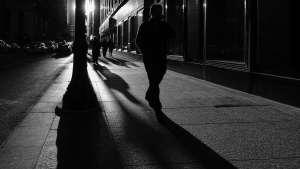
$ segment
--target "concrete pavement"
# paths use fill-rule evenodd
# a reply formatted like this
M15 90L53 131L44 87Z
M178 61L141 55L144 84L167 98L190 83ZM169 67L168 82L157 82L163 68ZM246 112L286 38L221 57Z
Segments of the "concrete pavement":
M55 115L55 106L60 103L71 78L73 63L69 64L63 72L33 108L0 149L0 168L6 169L15 168L145 168L240 168L266 169L273 168L295 169L300 167L300 109L275 102L255 96L180 74L168 71L161 85L161 98L164 116L158 121L144 97L148 83L146 73L141 62L125 58L119 54L114 54L113 58L99 58L99 66L95 67L88 63L88 72L101 108L97 113L88 115L65 117L59 117Z

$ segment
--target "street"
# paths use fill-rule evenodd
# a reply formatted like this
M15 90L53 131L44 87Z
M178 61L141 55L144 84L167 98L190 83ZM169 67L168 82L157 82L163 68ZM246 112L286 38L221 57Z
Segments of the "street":
M0 55L0 145L2 145L12 132L18 125L26 115L28 111L32 108L32 105L36 103L42 95L53 82L67 64L71 62L72 56L68 56L59 58L56 58L54 53L50 54L40 55L28 55L22 52L13 53L3 54Z

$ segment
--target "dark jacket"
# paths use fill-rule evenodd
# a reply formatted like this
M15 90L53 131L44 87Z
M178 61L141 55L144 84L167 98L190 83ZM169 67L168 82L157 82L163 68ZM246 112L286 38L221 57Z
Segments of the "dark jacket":
M100 52L101 44L99 40L93 40L92 42L91 40L92 50L92 54L96 56L100 56Z
M101 42L101 45L103 50L107 50L108 46L108 42L104 40L104 41Z
M108 45L109 50L113 50L115 47L114 43L111 41L110 42L109 40Z
M160 21L157 26L155 26L152 20L151 20L141 24L138 31L136 39L136 44L143 54L164 54L165 56L167 49L167 39L170 38L175 38L176 34L176 32L172 29L168 23L164 21Z

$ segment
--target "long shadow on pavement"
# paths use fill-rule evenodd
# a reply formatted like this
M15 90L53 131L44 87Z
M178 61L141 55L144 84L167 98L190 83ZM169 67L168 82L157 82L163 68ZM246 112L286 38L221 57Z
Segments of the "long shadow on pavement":
M113 93L115 101L103 103L105 107L109 108L105 112L111 128L115 142L118 148L122 165L128 167L132 166L148 168L161 168L168 169L185 167L184 161L189 165L200 169L204 169L199 160L189 153L190 151L186 150L183 146L178 145L177 141L173 139L173 135L163 128L156 120L153 112L148 110L146 105L139 102L139 100L129 93L126 86L130 86L121 77L113 73L103 66L101 67L95 66L96 71L99 73L99 77L101 78L100 74L106 77L106 79L113 79L116 84L120 82L122 87L117 89L118 91L122 92L127 96L128 100L121 100ZM110 88L116 89L116 86L112 83L106 81L107 86Z
M108 87L116 89L125 94L130 101L136 104L136 106L140 106L139 110L134 110L131 104L125 100L121 100L114 96L118 106L117 111L107 111L106 116L111 119L112 123L117 123L118 127L113 127L113 133L116 133L115 139L119 140L120 142L124 141L127 143L122 143L129 147L133 147L134 150L124 148L123 152L125 157L121 157L121 161L125 158L130 161L138 157L129 157L131 156L135 156L131 151L142 150L146 152L140 152L144 155L147 154L146 161L143 157L137 162L134 165L144 164L150 161L150 164L159 165L164 168L174 168L174 165L179 163L185 167L184 165L199 164L197 167L193 166L192 168L200 168L219 169L217 168L236 169L233 165L220 156L204 144L171 120L163 114L161 118L159 118L159 122L173 133L180 142L183 143L183 150L176 142L176 140L172 140L172 137L165 132L161 127L153 127L158 124L154 122L149 122L150 118L154 116L154 112L150 111L146 111L146 105L139 103L138 99L128 92L128 84L119 76L111 72L104 66L96 66L95 68L101 79L100 73L108 79L112 78L117 82L113 83L106 82ZM119 83L122 82L122 87L116 88L115 83ZM178 157L178 153L188 159L187 161L181 161L184 157ZM146 115L141 113L150 113ZM141 161L145 160L144 163ZM124 132L123 134L119 132ZM123 148L121 144L121 149Z
M163 113L162 113L159 119L160 123L172 132L180 142L184 143L187 147L200 158L203 164L203 165L209 169L236 169L236 167L222 157L210 148L195 137L190 133L174 122L170 119Z
M139 67L139 66L129 61L118 58L113 57L109 58L105 58L114 64L121 66L129 67L129 65L131 65L135 67Z
M120 168L121 165L118 154L104 117L103 116L101 108L96 112L84 114L75 114L61 115L60 118L57 133L56 145L57 147L57 169L67 169L71 168L73 169L106 168L112 167L115 168Z
M136 104L140 104L138 100L128 91L130 87L120 76L112 72L107 68L104 66L98 65L94 65L94 69L99 73L108 79L110 78L112 79L113 77L112 83L107 84L109 87L114 89L122 93L123 93L124 96L132 102Z

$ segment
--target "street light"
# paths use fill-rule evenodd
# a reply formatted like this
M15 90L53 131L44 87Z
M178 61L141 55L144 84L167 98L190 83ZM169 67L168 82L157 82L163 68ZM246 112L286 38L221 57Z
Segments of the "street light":
M85 8L86 14L87 15L91 12L93 12L95 7L94 8L94 4L89 2L89 0L86 0L85 4Z
M64 95L62 100L62 104L57 106L55 112L58 116L65 115L81 114L84 113L96 112L98 107L98 103L97 98L90 81L87 70L87 59L86 55L87 55L88 46L85 37L85 0L76 0L75 19L75 37L74 46L73 50L74 50L73 68L72 77L70 82Z

